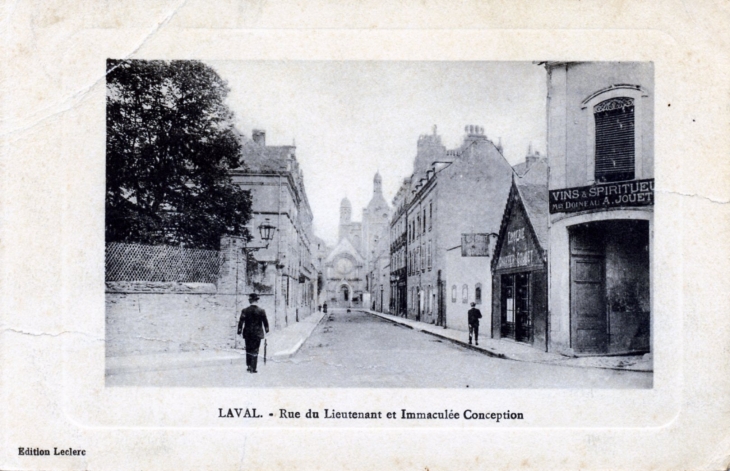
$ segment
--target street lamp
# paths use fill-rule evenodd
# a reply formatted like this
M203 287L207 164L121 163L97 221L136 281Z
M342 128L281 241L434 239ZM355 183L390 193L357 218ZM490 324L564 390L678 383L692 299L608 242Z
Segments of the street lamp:
M245 239L243 239L244 246L242 248L241 252L245 255L247 260L251 252L262 249L268 249L270 242L274 238L274 233L277 229L275 226L271 225L268 218L266 218L264 223L258 226L259 233L262 241L266 242L266 245L260 246L248 246ZM239 276L240 255L236 255L236 275L235 298L236 312L238 312Z
M270 242L274 238L274 233L277 229L275 226L271 225L268 218L266 218L264 223L258 226L260 236L262 240L267 243L263 246L245 246L241 249L244 253L258 250L263 249L268 249Z
M258 226L259 230L262 240L267 241L271 241L273 238L273 233L276 227L270 224L268 218L266 218L265 223Z

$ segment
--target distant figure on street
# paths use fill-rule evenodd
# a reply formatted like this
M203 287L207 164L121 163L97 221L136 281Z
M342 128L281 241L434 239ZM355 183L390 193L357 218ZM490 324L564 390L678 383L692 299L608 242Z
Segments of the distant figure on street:
M251 293L249 297L250 306L242 310L237 330L239 335L243 336L245 344L247 371L251 373L257 373L257 362L259 349L261 341L265 336L264 332L269 333L269 326L265 311L257 306L256 303L260 297L255 293Z
M474 301L471 304L471 308L468 312L469 336L469 344L472 345L472 334L473 334L476 345L478 345L479 319L483 317L479 309L476 309Z
M326 313L327 313L328 306L326 302L323 305L323 312Z

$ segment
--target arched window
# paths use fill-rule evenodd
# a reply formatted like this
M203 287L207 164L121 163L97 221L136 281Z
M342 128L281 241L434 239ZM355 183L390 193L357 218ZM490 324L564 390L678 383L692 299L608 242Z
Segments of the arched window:
M456 303L457 301L457 287L458 286L454 285L452 287L451 297L452 303Z
M635 179L635 126L634 99L627 97L615 97L601 102L595 105L593 110L595 123L595 182L602 183Z
M477 283L475 289L475 303L477 304L481 304L482 302L482 288L481 283Z
M468 303L468 285L464 284L462 288L462 303L464 304Z

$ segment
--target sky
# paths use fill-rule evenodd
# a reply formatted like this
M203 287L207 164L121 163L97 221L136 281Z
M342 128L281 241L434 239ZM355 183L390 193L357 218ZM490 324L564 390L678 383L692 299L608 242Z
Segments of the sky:
M314 233L333 246L337 241L340 201L347 196L352 203L354 220L360 220L362 212L372 196L374 173L381 172L385 200L391 202L403 179L411 174L419 135L431 133L435 124L447 149L458 147L463 139L465 125L478 125L483 127L488 138L496 143L501 137L505 157L513 165L524 160L529 144L544 154L546 137L546 70L532 62L306 61L207 61L230 86L227 103L235 115L236 127L250 138L252 129L265 129L267 145L297 145L296 154L304 175L305 188L314 217Z

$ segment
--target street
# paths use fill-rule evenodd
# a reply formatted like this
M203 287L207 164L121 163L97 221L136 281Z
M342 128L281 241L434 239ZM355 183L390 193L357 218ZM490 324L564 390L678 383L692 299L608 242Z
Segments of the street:
M266 364L259 358L258 374L248 374L243 363L113 375L107 377L107 386L264 387L350 387L423 388L651 388L653 374L647 373L590 368L577 368L522 362L493 358L441 339L397 325L360 311L347 312L341 309L332 309L295 356L289 359L275 362L270 359Z

